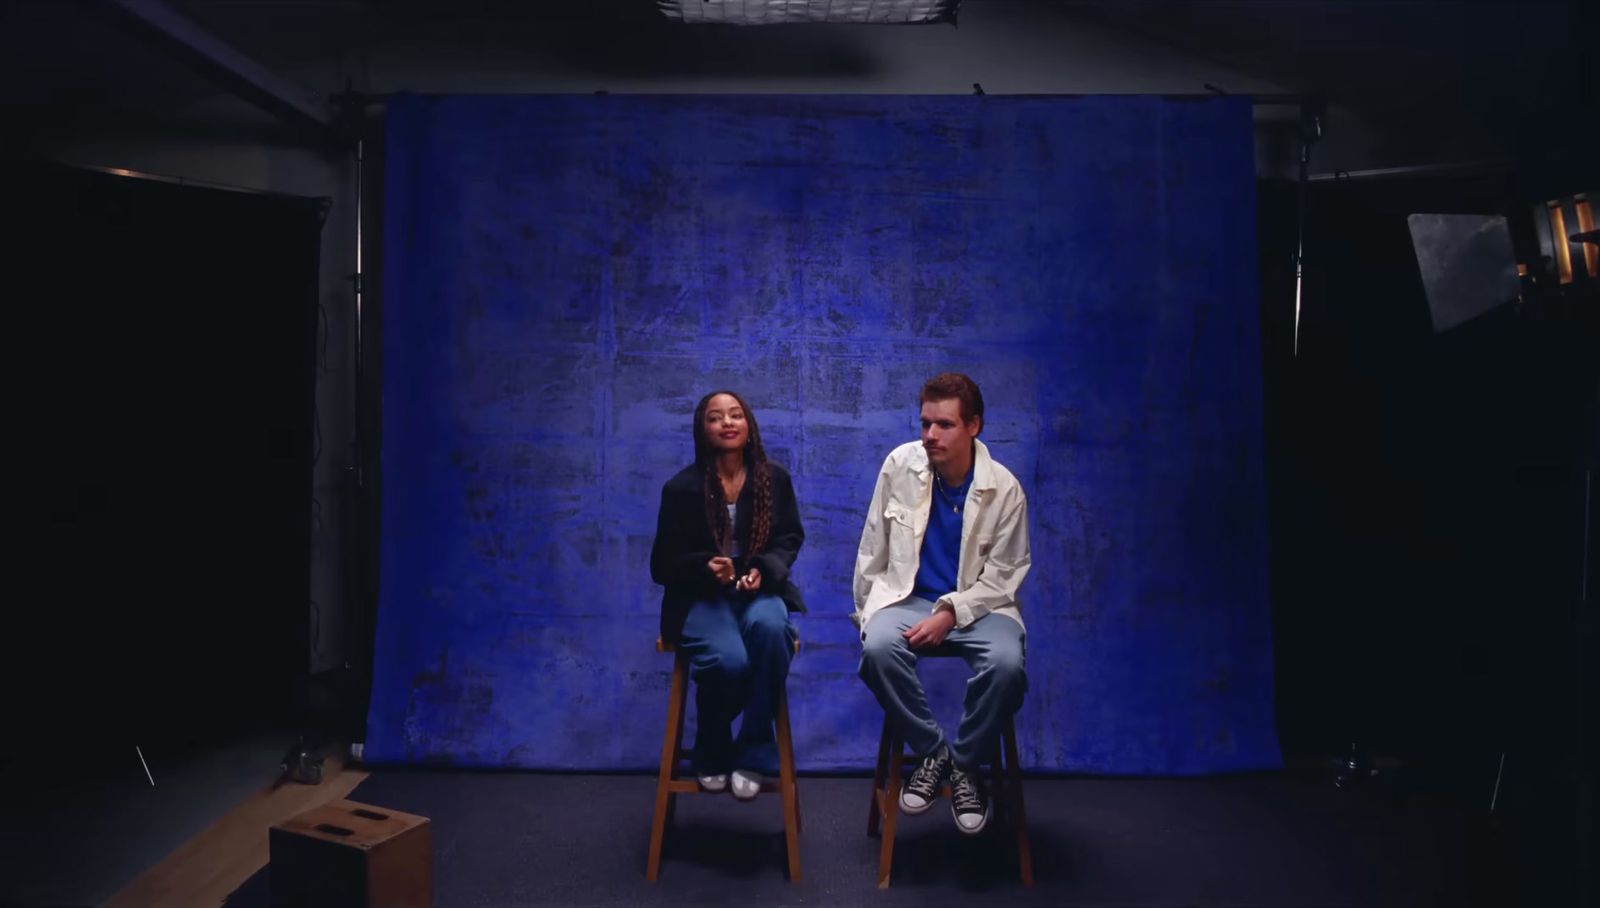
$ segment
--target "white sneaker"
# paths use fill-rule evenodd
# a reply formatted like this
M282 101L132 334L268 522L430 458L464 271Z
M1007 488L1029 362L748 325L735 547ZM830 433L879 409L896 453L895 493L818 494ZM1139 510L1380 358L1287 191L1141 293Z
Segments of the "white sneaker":
M761 774L748 770L735 770L732 775L732 793L735 798L742 801L749 801L755 799L760 792L763 781Z
M697 781L702 790L709 792L722 792L728 787L729 778L727 774L703 774L697 776Z

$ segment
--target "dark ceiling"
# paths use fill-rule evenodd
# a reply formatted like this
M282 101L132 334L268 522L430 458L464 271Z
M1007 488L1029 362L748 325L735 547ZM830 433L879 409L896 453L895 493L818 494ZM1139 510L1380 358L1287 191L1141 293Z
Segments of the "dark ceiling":
M1573 0L965 0L961 14L967 22L1003 14L1043 34L1069 31L1074 24L1125 32L1293 92L1323 91L1332 103L1396 134L1433 135L1432 152L1458 141L1481 148L1512 150L1531 124L1558 122L1580 108L1593 112L1593 6ZM947 28L951 26L808 26L765 28L695 28L669 22L654 11L653 0L170 0L166 2L228 43L287 77L298 72L309 99L336 86L305 84L304 72L349 72L365 56L399 44L425 54L430 42L514 42L570 71L629 76L677 75L689 68L727 78L778 74L837 78L882 71L872 47L886 28ZM89 116L163 117L216 93L216 88L171 55L131 32L110 11L110 0L5 0L3 102L14 122L39 123ZM382 85L429 91L430 85Z

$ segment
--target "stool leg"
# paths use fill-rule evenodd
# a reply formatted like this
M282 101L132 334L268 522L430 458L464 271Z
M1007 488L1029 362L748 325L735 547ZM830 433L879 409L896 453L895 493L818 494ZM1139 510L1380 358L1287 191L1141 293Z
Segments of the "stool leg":
M880 803L880 791L884 788L885 781L890 732L887 715L880 736L877 759L873 783L873 791L867 826L867 834L871 837L879 836L879 825L881 816Z
M687 699L689 692L687 677L688 662L684 660L683 667L685 674L684 681L680 688L676 702L677 722L672 734L675 745L668 778L669 782L677 778L684 762L690 757L685 753L683 730L687 713ZM674 791L669 793L666 825L670 828L675 821L675 812L680 792Z
M1022 784L1014 726L1014 722L1008 718L1003 734L1003 739L1008 775L1008 811L1016 835L1020 873L1024 886L1031 888L1034 884L1034 873L1029 840L1027 833Z
M887 889L890 885L898 808L898 799L901 786L903 762L901 758L904 746L902 742L890 732L886 732L889 748L886 784L881 797L882 826L878 880L878 888Z
M992 753L989 759L990 775L990 790L995 820L1005 816L1009 821L1009 806L1004 769L1005 765L1003 758L1003 730L1002 735L996 739Z
M647 881L655 883L659 874L665 831L675 796L670 790L670 783L675 775L682 729L687 683L687 665L680 653L675 657L669 692L669 704L659 769L646 875Z
M776 698L776 733L780 764L780 788L783 804L788 873L791 884L801 881L799 849L799 815L798 798L787 695L786 688L778 690Z

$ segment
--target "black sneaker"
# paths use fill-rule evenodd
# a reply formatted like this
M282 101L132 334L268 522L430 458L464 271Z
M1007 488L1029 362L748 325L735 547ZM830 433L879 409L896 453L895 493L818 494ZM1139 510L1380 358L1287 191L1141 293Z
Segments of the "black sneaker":
M981 778L978 774L965 772L953 765L949 771L952 800L952 812L959 832L971 835L979 834L985 827L990 815L990 800L984 788Z
M951 769L951 760L947 746L941 745L937 750L923 758L921 763L906 780L899 798L900 809L908 815L919 815L925 812L939 796L943 784Z

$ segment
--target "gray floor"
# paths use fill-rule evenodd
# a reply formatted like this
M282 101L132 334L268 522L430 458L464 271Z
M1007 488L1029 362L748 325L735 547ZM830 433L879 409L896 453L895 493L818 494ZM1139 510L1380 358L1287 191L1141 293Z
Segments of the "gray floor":
M791 886L783 872L781 807L775 797L744 805L724 796L686 796L679 808L658 884L643 880L654 782L650 777L398 770L378 770L350 795L355 800L430 817L433 826L434 902L442 908L533 906L862 906L866 908L949 906L1309 906L1468 905L1461 817L1426 803L1389 804L1335 790L1324 781L1272 776L1172 780L1030 778L1026 787L1038 886L1026 890L1017 881L1009 842L1004 836L964 837L955 831L947 809L902 822L892 889L875 889L877 842L864 834L870 782L864 778L803 778L802 882ZM269 903L264 872L229 897L228 908L256 908Z
M469 772L378 769L351 797L430 817L434 826L435 900L441 907L537 905L586 906L683 905L972 906L1348 906L1492 904L1474 897L1475 862L1459 811L1418 798L1397 802L1334 790L1325 780L1282 775L1178 780L1030 778L1026 787L1038 886L1027 891L1016 881L1009 840L999 835L972 840L956 833L945 810L902 822L892 890L875 890L876 842L865 835L866 778L804 777L803 881L791 886L783 875L781 812L775 797L746 806L722 795L683 798L656 886L643 882L653 782L648 776ZM0 843L7 864L0 878L0 904L26 906L98 905L218 817L275 779L289 736L265 734L179 760L151 764L158 785L150 788L131 751L120 764L110 748L91 762L113 769L93 784L28 777L13 765L4 791ZM231 908L267 905L265 873L254 876L227 901Z
M30 767L20 762L10 765L1 796L0 853L5 855L4 873L0 873L0 904L20 906L94 906L106 902L142 872L279 776L279 765L293 737L286 733L263 733L165 761L156 756L159 748L145 748L156 785L151 787L132 744L107 745L101 754L75 754L70 762Z

